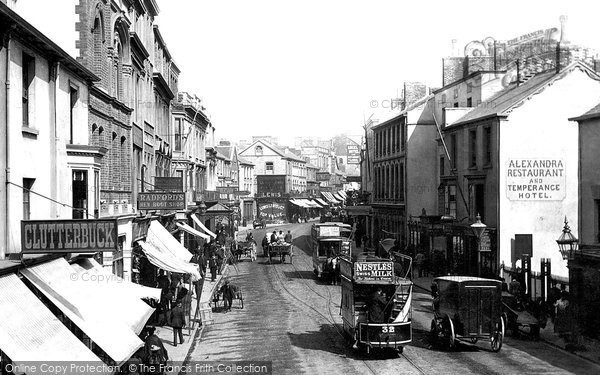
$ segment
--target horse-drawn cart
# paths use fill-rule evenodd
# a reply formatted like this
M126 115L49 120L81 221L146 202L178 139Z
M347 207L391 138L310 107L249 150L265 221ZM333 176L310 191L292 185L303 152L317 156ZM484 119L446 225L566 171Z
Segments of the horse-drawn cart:
M253 240L251 241L237 241L237 249L234 250L233 254L237 262L241 260L242 256L251 258L253 262L256 258L256 244Z
M468 340L472 343L476 343L480 339L489 339L492 351L497 352L501 349L505 332L505 323L503 317L501 297L501 282L496 280L463 276L447 276L434 279L433 283L437 287L439 295L434 295L434 317L431 323L431 338L434 342L442 344L449 348L453 348L459 339Z
M290 263L293 263L293 246L291 243L281 242L273 243L268 246L269 265L272 263L272 258L275 256L279 256L281 263L284 263L286 256L289 256Z

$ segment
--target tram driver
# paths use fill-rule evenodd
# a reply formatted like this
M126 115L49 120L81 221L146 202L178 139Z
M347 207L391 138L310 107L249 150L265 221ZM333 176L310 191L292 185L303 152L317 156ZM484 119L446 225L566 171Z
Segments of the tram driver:
M369 297L368 303L369 315L369 322L376 323L384 323L387 305L387 302L383 294L383 289L379 286L374 290Z

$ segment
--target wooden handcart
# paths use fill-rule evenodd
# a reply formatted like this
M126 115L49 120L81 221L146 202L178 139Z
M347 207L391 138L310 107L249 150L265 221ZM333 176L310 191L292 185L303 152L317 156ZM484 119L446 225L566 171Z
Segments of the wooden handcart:
M272 262L272 258L279 255L280 263L285 263L285 257L289 255L290 263L293 263L293 245L290 243L273 243L269 245L269 264L273 263Z

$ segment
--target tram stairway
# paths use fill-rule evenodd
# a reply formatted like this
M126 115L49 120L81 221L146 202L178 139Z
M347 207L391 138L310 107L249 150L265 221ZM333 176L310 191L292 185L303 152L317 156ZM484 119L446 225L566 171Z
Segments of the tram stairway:
M410 318L410 303L411 293L412 289L411 286L400 286L396 291L393 300L393 305L388 323L397 322L395 321L401 322L406 321L406 319ZM406 306L408 302L409 306ZM404 308L407 307L407 309Z

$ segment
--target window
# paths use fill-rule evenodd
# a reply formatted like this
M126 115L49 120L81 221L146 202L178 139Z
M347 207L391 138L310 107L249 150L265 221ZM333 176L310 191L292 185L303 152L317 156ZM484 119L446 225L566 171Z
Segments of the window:
M182 126L181 119L176 117L175 122L175 151L181 151L182 149Z
M472 98L470 97L468 98L467 99L467 107L472 107Z
M440 176L444 176L445 172L445 159L443 156L441 158L440 156L439 169Z
M456 218L457 211L456 198L456 186L454 185L448 185L450 186L446 186L445 209L445 214L454 218Z
M33 80L35 76L35 59L31 56L23 53L22 60L22 119L23 127L30 127L30 108L31 100L30 102L33 86Z
M256 146L255 149L255 155L260 156L264 155L263 154L263 150L262 146Z
M274 172L274 163L272 162L266 162L265 165L266 174L273 174Z
M397 149L396 132L396 126L395 126L391 129L392 137L392 153L395 153Z
M447 98L446 94L442 94L441 99L442 104L445 104L447 100Z
M471 83L467 83L466 90L467 93L471 93L472 92L473 84Z
M452 169L456 169L457 167L457 159L456 161L457 155L457 150L458 146L457 142L457 138L456 134L452 134L450 137L451 144L450 157L451 157L450 164Z
M30 220L31 216L31 202L30 200L31 194L30 192L36 179L27 178L23 178L23 220Z
M456 101L453 105L454 108L458 108L459 107L459 103L457 102Z
M70 87L70 139L69 143L72 144L74 143L74 111L77 104L78 96L78 91L75 87Z
M469 197L470 215L473 219L478 215L480 215L482 221L484 221L485 215L485 210L484 189L485 185L482 182L478 183L469 184Z
M402 151L404 151L405 147L406 139L406 128L404 125L404 123L402 123L400 127L400 134L401 132L400 139L400 146Z
M474 129L469 131L469 158L470 162L469 166L472 167L476 167L477 163L477 133L476 129Z
M492 161L492 152L491 148L492 144L491 137L491 127L488 126L483 129L484 131L484 161L485 165L490 165Z
M83 170L73 170L72 191L72 219L82 219L87 218L88 201L87 192L87 171Z
M399 168L399 177L398 175L399 183L399 192L400 196L399 197L400 201L404 201L404 188L405 190L404 183L404 167L403 163L400 163Z
M99 171L94 171L94 218L99 218L100 193L100 184Z

